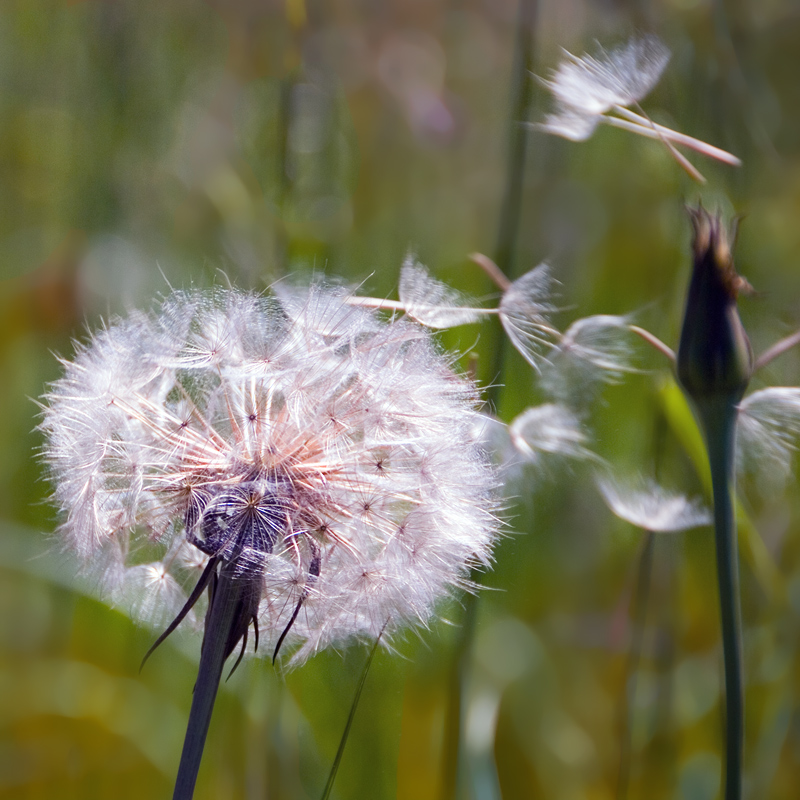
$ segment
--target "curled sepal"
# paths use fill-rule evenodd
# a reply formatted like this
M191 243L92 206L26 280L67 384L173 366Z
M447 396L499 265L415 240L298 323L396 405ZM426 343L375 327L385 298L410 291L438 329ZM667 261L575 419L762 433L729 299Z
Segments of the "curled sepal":
M667 490L651 480L640 478L623 483L608 475L600 475L596 480L597 487L610 510L618 517L640 528L654 532L677 532L711 524L712 516L709 510L699 501L691 500L682 494Z
M701 207L688 210L694 228L693 250L694 266L688 293L677 360L677 375L687 394L698 404L707 401L737 403L743 396L753 370L753 355L750 343L738 313L737 300L740 291L749 289L749 284L737 274L733 261L728 235L719 218Z

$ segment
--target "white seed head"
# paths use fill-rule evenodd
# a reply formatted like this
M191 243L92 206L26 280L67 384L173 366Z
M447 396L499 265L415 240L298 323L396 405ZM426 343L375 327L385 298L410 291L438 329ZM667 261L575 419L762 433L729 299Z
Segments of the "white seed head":
M517 451L526 463L538 465L542 458L556 457L580 461L600 461L599 457L588 448L589 439L580 420L575 413L563 405L548 403L529 408L516 417L509 427L510 438Z
M597 57L586 55L579 58L567 52L565 60L560 63L549 81L543 82L551 91L560 109L559 116L568 112L577 116L584 115L590 116L603 114L615 106L627 106L642 100L657 83L670 58L670 53L660 40L652 36L646 36L638 39L634 38L625 45L607 52L601 48Z
M251 578L255 571L262 576L258 621L261 638L275 643L299 606L285 643L295 649L295 664L327 645L354 637L371 637L431 618L437 601L457 587L468 586L469 569L487 564L497 530L494 469L487 462L475 435L477 393L473 384L456 374L423 328L405 319L382 321L373 312L347 305L345 291L314 285L306 290L283 289L277 297L260 297L230 290L175 292L153 314L136 313L101 330L75 356L47 396L42 427L47 437L45 453L64 520L59 530L65 544L98 576L111 599L126 603L139 620L161 624L179 609L210 556L236 562Z
M790 476L800 434L800 387L770 387L753 393L744 399L739 406L737 429L737 466L743 471L754 475L761 489L766 493L772 490L781 489Z
M536 371L540 371L543 350L550 347L558 333L549 323L549 315L556 310L550 300L551 294L551 279L549 266L543 263L516 279L503 294L499 308L501 322L513 345Z
M650 480L641 478L625 483L616 480L609 475L602 475L597 478L597 486L609 509L618 517L640 528L654 532L677 532L711 524L712 518L710 511L699 501L691 500L679 493L669 491Z
M581 406L592 402L598 388L604 384L618 383L626 373L634 372L632 336L626 317L611 315L595 315L579 319L569 326L542 366L542 386L551 396L574 405L576 398Z
M398 292L400 301L404 306L407 314L421 324L433 328L444 328L453 327L478 321L481 317L480 311L470 307L473 303L458 291L432 278L426 268L412 257L408 255L402 266Z

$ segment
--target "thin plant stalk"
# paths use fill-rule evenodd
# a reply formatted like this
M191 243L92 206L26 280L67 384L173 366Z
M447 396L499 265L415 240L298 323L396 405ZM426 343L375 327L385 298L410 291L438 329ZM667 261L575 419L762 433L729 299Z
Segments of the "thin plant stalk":
M725 730L726 734L725 785L724 800L739 800L742 796L742 777L744 734L744 692L737 538L734 504L735 431L737 412L736 404L722 401L718 403L699 404L698 410L705 433L710 463L714 505L714 523L723 648L725 687Z
M512 280L515 273L514 259L521 215L523 186L527 153L528 134L523 122L527 115L531 100L533 83L530 79L534 65L534 47L538 0L520 0L518 14L514 61L511 78L511 101L506 168L505 188L499 218L494 260L500 272ZM499 376L502 372L507 343L503 336L495 347L491 372L492 376ZM487 391L487 402L495 406L499 398L499 384L494 380Z
M647 330L635 325L628 325L629 330L639 336L663 355L674 365L676 358L675 352L667 345Z
M620 763L617 792L617 800L626 800L630 779L633 736L633 710L635 706L638 671L642 652L653 563L653 554L656 535L651 531L646 531L638 566L638 572L633 600L634 616L633 634L626 669L626 684L623 696L623 707L622 712L623 728L620 751Z
M753 351L737 310L738 293L748 285L735 271L727 232L719 218L699 208L689 210L694 230L693 251L694 261L676 364L678 378L686 394L692 399L705 436L711 474L714 505L714 521L725 678L725 800L741 800L744 735L744 703L740 601L739 596L737 534L734 507L734 466L737 407L747 388L753 369Z
M505 188L499 219L494 261L503 275L511 277L514 273L514 258L520 222L528 134L522 123L526 117L531 98L532 86L529 76L533 71L536 22L538 11L538 0L519 0L514 59L511 77L511 102ZM469 679L468 663L474 634L477 599L471 592L465 600L464 626L454 658L453 676L455 683L449 695L444 726L442 777L442 800L449 800L454 797L458 789L459 766L462 761L463 722L463 706L466 686ZM496 346L492 374L498 377L502 372L506 343L502 336ZM499 398L499 383L494 380L487 391L487 403L496 406ZM473 570L472 579L475 584L480 583L481 573Z
M216 581L210 603L197 678L194 690L188 725L172 800L191 800L194 790L209 726L227 654L227 646L231 630L236 624L242 592L247 590L247 582L233 574L233 565L225 562Z
M528 135L522 122L526 116L531 99L533 82L529 78L532 71L535 22L538 10L538 0L520 0L511 90L511 111L506 168L506 180L499 221L494 261L505 275L513 274L513 261L519 227Z
M757 371L795 346L800 343L800 330L788 336L773 345L758 358L755 363L754 370Z
M464 613L457 643L456 653L450 668L447 712L445 724L442 760L443 765L441 791L441 800L451 800L462 795L459 791L459 782L464 764L462 747L463 737L463 723L465 708L465 691L469 677L469 664L471 656L471 646L474 638L477 619L477 595L471 592L464 600ZM480 573L473 572L473 581Z
M328 800L332 791L348 738L364 686L381 638L379 634L369 653L356 689L348 716L329 775L320 800Z

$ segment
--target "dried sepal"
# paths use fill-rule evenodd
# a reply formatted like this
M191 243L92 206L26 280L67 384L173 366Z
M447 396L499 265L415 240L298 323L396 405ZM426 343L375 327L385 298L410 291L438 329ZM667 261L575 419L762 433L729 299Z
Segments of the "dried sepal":
M709 214L704 208L688 209L694 232L692 247L694 263L686 303L676 365L678 378L687 394L697 403L717 400L738 403L745 391L753 371L753 351L738 313L737 300L739 292L750 285L736 274L728 234L719 216Z

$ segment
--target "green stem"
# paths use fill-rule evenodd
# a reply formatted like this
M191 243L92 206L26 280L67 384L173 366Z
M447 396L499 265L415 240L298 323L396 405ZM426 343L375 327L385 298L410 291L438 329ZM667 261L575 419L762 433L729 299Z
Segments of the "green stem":
M734 507L734 470L736 405L726 399L697 405L706 435L712 480L714 507L714 521L723 646L725 685L725 720L726 742L725 777L725 800L741 800L744 729L744 703L741 622L736 525Z
M633 722L639 666L642 652L647 615L648 597L652 572L655 535L652 531L646 531L638 568L638 573L633 600L633 633L626 671L626 682L623 694L623 708L622 712L623 730L620 752L620 766L617 791L617 800L627 800L631 769L631 757L633 742Z
M462 751L465 704L464 700L469 677L469 668L477 618L477 594L469 593L464 600L464 612L451 666L448 684L447 709L444 724L444 738L442 754L442 769L441 800L454 800L458 795L460 773L464 765L464 755ZM477 583L481 574L474 570L470 578Z
M173 800L192 800L195 785L224 663L227 657L226 647L232 627L236 622L241 592L246 589L247 582L235 578L231 564L223 563L214 590L206 623L202 651L187 729L173 796Z
M370 668L379 645L385 626L377 638L367 658L352 701L350 710L330 772L320 800L328 800L331 794L335 780L344 752L355 715Z
M521 213L528 133L523 124L531 101L533 81L532 77L538 0L519 0L514 56L511 75L510 111L504 192L499 219L494 261L503 273L511 280L515 271L514 263ZM463 760L463 705L469 673L469 662L477 612L477 596L471 593L465 600L465 613L452 667L444 730L441 798L451 800L458 793L459 765ZM496 345L491 369L493 378L485 394L488 407L497 407L501 385L498 379L502 373L506 347L506 337L502 335ZM482 573L475 570L470 577L476 587L482 581Z
M533 37L538 0L520 0L518 15L514 59L512 74L510 120L506 169L505 191L500 215L494 261L507 276L511 277L521 210L528 132L523 123L527 115L532 93L533 80L530 75L533 68Z
M497 239L494 254L494 262L508 278L512 279L516 271L514 260L520 223L528 136L528 132L524 124L532 97L535 31L538 6L538 0L519 0L514 59L511 76L510 111L504 192L498 223ZM487 392L487 402L492 406L496 406L499 399L499 384L497 379L502 373L507 339L503 335L496 346L490 386Z

